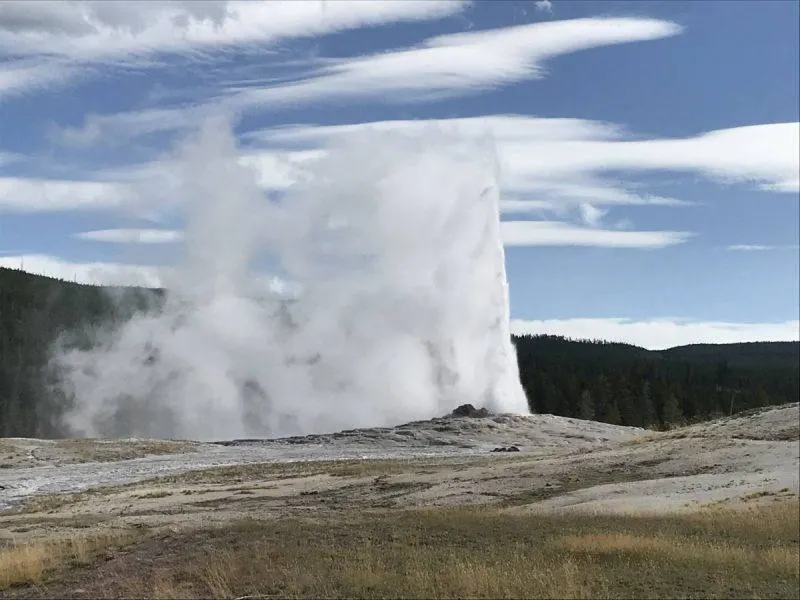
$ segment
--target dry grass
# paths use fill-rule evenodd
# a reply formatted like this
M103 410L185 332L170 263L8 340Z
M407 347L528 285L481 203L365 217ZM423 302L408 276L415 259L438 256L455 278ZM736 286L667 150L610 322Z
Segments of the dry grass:
M795 499L765 506L747 505L743 510L715 509L684 516L652 517L585 515L538 516L501 514L495 509L441 509L346 513L334 519L247 520L228 527L148 542L112 568L76 571L70 581L46 589L42 596L59 597L77 585L95 596L170 598L236 598L242 596L304 598L340 597L365 598L635 598L694 597L794 598L800 596L800 503ZM94 580L97 587L85 587Z
M78 535L68 538L56 540L32 540L19 543L12 542L0 549L0 590L26 584L40 584L56 571L63 568L84 566L92 564L100 553L128 545L141 538L141 534L130 532L117 532L100 535Z
M224 484L314 476L319 475L327 475L339 477L364 477L376 475L408 472L417 466L421 467L425 464L424 459L410 459L408 460L343 460L253 463L196 470L174 475L163 476L136 484Z
M136 441L114 440L99 440L83 438L71 438L58 441L58 447L74 456L78 462L102 462L133 459L153 455L174 454L192 452L196 451L196 444L188 442L165 440L148 440Z
M158 499L167 497L172 496L173 492L165 490L157 490L159 491L154 491L135 496L135 498L140 499Z

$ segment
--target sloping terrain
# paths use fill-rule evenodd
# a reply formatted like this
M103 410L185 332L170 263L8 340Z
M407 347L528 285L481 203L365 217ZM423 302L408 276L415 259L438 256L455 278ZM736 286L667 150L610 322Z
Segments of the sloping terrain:
M799 471L798 403L661 433L546 415L445 418L399 426L268 441L243 440L217 444L131 440L2 440L7 467L0 470L0 573L0 597L190 597L291 596L428 597L453 595L518 598L523 590L535 590L539 597L732 597L741 592L754 597L789 597L798 586L797 564ZM476 568L488 570L475 581L463 578ZM492 449L517 445L520 452L496 453ZM650 588L638 585L645 574Z
M126 484L163 475L175 474L198 469L264 462L281 462L358 459L379 459L481 455L499 447L515 445L527 454L537 455L556 451L585 449L601 444L630 439L642 434L644 430L547 415L501 415L482 418L448 417L406 424L397 427L359 429L330 434L295 437L276 440L241 440L222 443L205 443L147 440L39 440L19 438L0 440L0 508L7 507L33 494L81 491L103 485Z
M150 520L165 522L161 513L183 512L182 521L191 522L193 512L205 512L211 499L217 509L230 502L232 512L260 510L252 505L283 514L309 502L299 491L336 496L339 487L347 487L347 496L325 504L324 510L337 510L341 501L350 507L379 505L410 506L499 503L513 510L584 510L665 512L687 510L704 503L737 501L750 495L798 494L798 403L661 433L547 415L442 418L389 428L376 428L267 441L235 441L220 445L180 442L83 440L79 441L4 440L4 456L26 455L0 471L0 501L9 510L6 519L27 519L31 515L17 515L21 505L41 503L42 494L71 494L86 501L64 502L48 519L85 517L99 510L110 517L126 506L124 522L143 509ZM514 444L521 452L498 456L493 449ZM147 502L135 501L142 494L156 495ZM373 484L377 475L386 475L382 485ZM248 494L231 487L249 485ZM196 494L202 494L204 504L198 505Z

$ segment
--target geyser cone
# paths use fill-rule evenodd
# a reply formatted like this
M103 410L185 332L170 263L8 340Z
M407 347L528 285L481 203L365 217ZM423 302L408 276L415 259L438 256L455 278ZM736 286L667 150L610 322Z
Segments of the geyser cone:
M248 436L275 436L389 424L441 415L466 402L501 412L527 412L509 332L508 296L499 226L496 176L492 150L432 131L412 137L378 132L364 134L329 149L324 157L308 165L279 201L267 201L258 186L256 174L241 165L233 135L216 120L183 147L177 171L169 172L187 209L186 260L174 269L164 309L132 320L101 336L90 351L66 351L55 359L75 407L67 418L74 431L87 435L126 435L212 439ZM291 298L263 284L265 266L291 284Z

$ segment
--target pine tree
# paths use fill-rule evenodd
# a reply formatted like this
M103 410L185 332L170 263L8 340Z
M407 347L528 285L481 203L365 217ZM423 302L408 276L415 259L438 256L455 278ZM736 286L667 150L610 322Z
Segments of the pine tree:
M595 407L593 398L589 389L585 389L581 392L580 399L577 411L577 418L585 420L593 420L595 417Z
M662 426L667 429L680 424L683 420L680 405L677 396L671 392L666 396L662 410Z
M655 413L654 405L651 393L650 382L644 380L639 397L638 415L640 421L644 427L650 427L656 424L657 421Z
M603 415L602 421L611 424L617 425L621 423L620 413L616 402L613 398L606 401L605 406L605 411Z

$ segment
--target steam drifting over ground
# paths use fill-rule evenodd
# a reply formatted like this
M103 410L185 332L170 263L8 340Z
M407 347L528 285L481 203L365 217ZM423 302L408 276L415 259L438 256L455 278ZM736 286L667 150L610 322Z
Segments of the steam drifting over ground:
M493 148L449 136L433 128L414 135L367 131L304 166L304 177L281 197L265 199L255 173L239 163L235 138L224 120L212 120L183 145L164 173L163 189L170 190L170 204L186 210L185 259L172 270L165 305L97 336L92 349L60 351L54 360L64 390L75 398L66 423L76 433L91 436L137 436L210 440L250 436L277 436L390 424L440 415L466 402L500 412L528 412L509 332L509 313L503 249L499 233L498 192ZM263 285L265 269L291 283L291 292Z

